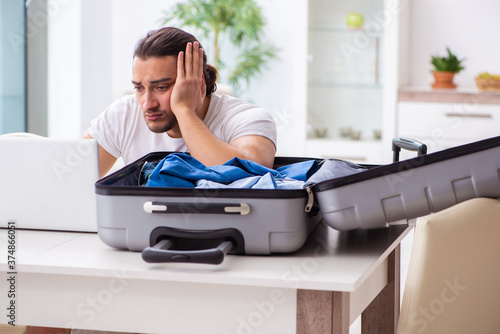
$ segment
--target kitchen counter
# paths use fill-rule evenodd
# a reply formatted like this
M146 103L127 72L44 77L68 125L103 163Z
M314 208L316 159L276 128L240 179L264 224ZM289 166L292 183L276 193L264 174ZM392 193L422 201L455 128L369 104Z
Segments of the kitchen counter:
M480 91L475 87L461 87L454 89L433 89L430 87L401 87L399 90L398 101L427 102L464 103L473 104L500 104L500 92Z

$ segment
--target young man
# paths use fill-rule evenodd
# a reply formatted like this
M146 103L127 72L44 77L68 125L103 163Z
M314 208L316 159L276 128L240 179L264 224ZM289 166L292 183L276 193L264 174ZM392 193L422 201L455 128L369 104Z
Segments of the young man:
M206 63L206 56L199 43L194 36L179 29L168 27L150 32L138 42L134 53L132 82L135 90L135 95L126 96L111 105L98 117L91 122L91 126L84 135L84 138L94 138L99 144L99 160L101 177L105 175L121 155L125 164L132 162L152 151L189 151L191 155L206 165L222 164L234 157L252 160L265 166L272 167L276 150L276 128L272 117L263 109L232 97L213 94L216 89L217 70ZM70 329L61 329L37 327L27 327L26 334L42 334L71 333ZM78 329L71 332L78 333Z
M189 151L192 156L207 166L221 164L235 157L251 160L268 167L272 167L276 149L276 128L272 116L263 109L230 96L213 94L216 89L217 70L206 63L206 55L195 37L177 28L167 27L150 32L137 43L133 59L132 83L135 90L135 95L126 96L111 105L97 118L93 120L83 138L95 138L99 145L100 173L102 177L113 165L118 157L123 157L125 165L153 151Z

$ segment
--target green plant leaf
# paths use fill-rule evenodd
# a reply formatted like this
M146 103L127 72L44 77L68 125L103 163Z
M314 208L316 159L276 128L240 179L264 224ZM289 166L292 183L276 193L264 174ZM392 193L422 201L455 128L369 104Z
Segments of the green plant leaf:
M463 70L465 68L461 63L465 60L460 60L452 53L447 46L447 56L443 57L437 56L431 56L431 63L434 67L434 71L448 71L457 73Z
M238 56L236 69L231 74L229 80L231 84L238 85L243 81L249 83L251 78L258 74L263 66L269 61L275 57L279 49L261 42L265 24L261 9L255 0L186 0L173 6L167 11L163 11L161 25L178 24L182 27L191 27L212 42L210 44L213 51L213 59L208 61L218 68L222 68L225 62L220 59L219 41L222 36L227 36L232 45L243 52Z
M237 60L237 65L235 69L231 74L229 78L229 83L238 89L243 81L249 84L251 78L261 72L265 65L269 60L277 58L276 54L279 50L275 47L271 45L256 44L245 49L240 55Z
M259 40L264 27L264 21L262 16L261 9L254 1L240 0L240 9L235 11L234 22L231 28L231 40L235 45L239 45L246 40L251 40L255 41Z

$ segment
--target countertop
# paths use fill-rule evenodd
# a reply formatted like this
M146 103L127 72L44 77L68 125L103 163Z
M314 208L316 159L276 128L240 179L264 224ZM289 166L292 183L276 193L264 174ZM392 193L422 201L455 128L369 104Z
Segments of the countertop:
M434 89L430 87L400 87L398 97L398 101L403 102L436 102L451 103L494 104L500 104L500 92L490 91L480 91L475 87L459 87L455 89Z

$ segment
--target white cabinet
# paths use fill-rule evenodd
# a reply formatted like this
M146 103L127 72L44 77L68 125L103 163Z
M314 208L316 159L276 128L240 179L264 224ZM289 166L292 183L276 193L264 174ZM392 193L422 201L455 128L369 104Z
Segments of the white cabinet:
M500 104L459 103L413 102L400 102L398 109L398 123L397 132L398 136L409 137L422 141L428 145L428 151L432 152L479 140L500 135Z
M305 140L305 155L329 158L335 157L365 163L376 163L389 162L384 158L383 150L387 151L386 157L390 157L390 140L395 134L395 115L397 96L398 37L399 23L399 1L369 0L344 1L338 0L308 0L308 22L307 97L307 124ZM345 18L351 12L361 13L365 19L362 29L348 29Z

